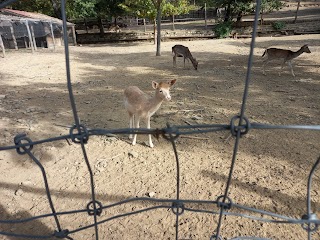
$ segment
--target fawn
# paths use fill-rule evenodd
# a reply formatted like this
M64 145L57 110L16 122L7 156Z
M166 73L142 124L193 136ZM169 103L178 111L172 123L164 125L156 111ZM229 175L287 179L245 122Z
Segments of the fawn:
M266 56L267 57L263 62L263 75L266 75L265 71L265 67L268 62L272 60L279 59L283 59L283 63L282 63L280 72L279 73L279 77L281 74L281 70L282 70L285 63L287 62L291 70L292 76L295 77L295 75L293 71L291 60L297 57L303 53L303 52L310 53L312 53L311 52L308 47L308 45L303 45L298 51L294 52L290 50L288 50L273 48L266 49L262 56L262 57Z
M186 47L182 45L176 45L172 47L173 63L174 68L176 65L176 58L179 57L183 57L184 59L184 69L185 67L185 60L189 58L192 63L195 70L197 70L198 66L198 61L194 58L193 57L188 47Z
M170 81L164 82L159 82L152 81L152 86L155 90L155 93L153 97L151 97L146 94L137 87L135 86L130 86L124 90L124 101L125 107L128 112L130 120L129 123L129 128L139 128L140 118L145 119L148 129L150 129L150 119L153 114L159 109L161 105L164 100L169 101L171 100L170 91L171 86L175 85L176 79ZM149 145L152 149L154 145L153 146L151 135L149 134ZM132 145L135 145L136 143L137 134L134 134L133 138ZM128 139L132 139L132 134L130 134Z

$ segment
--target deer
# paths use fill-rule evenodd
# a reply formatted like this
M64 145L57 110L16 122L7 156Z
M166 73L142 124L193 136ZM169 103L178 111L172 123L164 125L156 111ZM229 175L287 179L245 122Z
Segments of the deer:
M195 70L197 70L198 66L198 61L194 58L193 57L188 47L186 47L182 45L176 45L172 47L173 62L173 66L176 67L176 58L179 57L183 57L184 59L184 69L185 67L185 60L189 58L192 63Z
M141 90L136 86L131 86L127 87L124 91L124 104L127 111L129 115L129 128L139 128L141 119L145 120L148 129L150 129L150 119L153 114L159 109L162 104L163 100L169 101L171 100L170 89L175 83L176 79L168 81L163 81L159 82L152 81L152 86L155 91L153 97L149 96ZM128 139L132 139L132 145L136 145L137 134L132 135L131 133ZM148 136L148 140L149 147L153 148L154 147L150 133Z
M283 59L283 64L282 62L280 73L279 71L279 76L281 76L281 70L282 70L285 63L287 62L289 67L290 67L292 76L295 77L295 75L293 71L291 60L299 56L303 53L305 52L307 53L311 53L311 52L308 47L308 45L303 45L299 50L295 52L290 50L281 49L275 48L269 48L265 50L262 56L263 57L267 56L266 57L266 58L263 62L263 75L266 75L265 71L265 67L268 62L272 60Z

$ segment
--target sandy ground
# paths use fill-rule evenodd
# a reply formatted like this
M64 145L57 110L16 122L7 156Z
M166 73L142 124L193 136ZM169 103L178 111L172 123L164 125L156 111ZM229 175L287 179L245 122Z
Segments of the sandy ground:
M71 75L76 103L81 123L90 128L124 128L128 126L128 117L123 105L123 89L130 85L135 85L152 95L151 81L178 79L172 91L172 101L163 103L161 108L151 120L151 127L162 128L168 122L175 125L182 125L206 123L229 124L231 118L239 113L247 68L250 39L226 40L183 41L199 61L199 71L193 70L190 62L184 70L182 60L178 58L178 68L172 68L171 46L180 42L162 42L162 57L155 57L155 46L151 43L127 43L70 47ZM309 173L320 152L318 131L270 130L252 130L241 139L229 195L233 202L240 204L297 218L306 213L306 186ZM252 122L279 124L319 124L320 82L320 35L307 35L276 38L257 38L246 116ZM74 123L67 92L64 52L62 47L53 52L46 49L33 54L28 51L8 51L6 58L0 58L1 65L0 106L1 146L13 145L13 136L24 131L33 141L69 133L68 127ZM93 170L97 199L104 205L135 197L147 197L152 192L156 198L176 198L176 165L171 144L164 139L154 140L155 147L151 149L145 145L147 136L138 136L138 145L132 146L126 136L120 135L116 137L96 136L90 138L86 148L89 160ZM234 141L228 132L191 135L199 139L180 137L176 142L180 159L180 198L185 199L214 200L224 192L230 167ZM80 146L63 140L35 146L33 152L43 165L46 171L54 204L57 212L84 209L90 201L90 179ZM40 169L28 156L22 156L12 151L0 151L0 219L18 219L50 213ZM106 239L175 239L175 215L168 209L160 209L121 218L99 225L99 238ZM284 224L271 224L233 216L223 217L221 234L224 239L240 236L252 236L276 239L307 239L307 234L300 225ZM186 210L179 220L179 239L209 239L217 226L218 216L205 213L193 213ZM287 67L279 78L279 62L270 63L267 69L267 76L263 76L261 55L266 47L274 46L297 50L308 42L312 54L303 54L293 61L296 77L292 77ZM28 234L51 234L56 227L53 218L45 218L26 223L13 225L0 224L0 230ZM62 228L73 230L93 223L92 217L83 213L59 216ZM145 208L154 205L147 202L134 202L104 210L99 220L119 214ZM312 210L318 212L320 207L319 174L315 173L312 194ZM94 228L72 234L73 239L94 239ZM210 205L205 209L214 211L219 210L216 206ZM244 211L242 213L260 217L264 216ZM313 234L315 240L320 238L320 231ZM0 236L0 240L17 238ZM240 212L235 207L230 212Z

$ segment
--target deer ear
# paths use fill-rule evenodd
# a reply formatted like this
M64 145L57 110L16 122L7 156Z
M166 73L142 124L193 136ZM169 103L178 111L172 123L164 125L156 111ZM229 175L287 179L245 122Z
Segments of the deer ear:
M158 89L157 88L159 84L157 82L153 81L152 81L152 86L154 89Z
M175 84L176 80L177 79L174 79L168 82L171 86Z

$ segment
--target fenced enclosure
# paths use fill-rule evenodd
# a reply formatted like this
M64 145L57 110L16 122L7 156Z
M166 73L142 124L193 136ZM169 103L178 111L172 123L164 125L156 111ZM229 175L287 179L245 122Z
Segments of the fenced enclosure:
M116 23L120 28L125 28L128 26L133 26L147 24L153 24L154 19L147 19L149 18L144 19L130 16L126 16L124 17L119 17L115 19L113 18L108 19L100 18L94 18L72 19L68 20L75 24L76 28L79 32L84 31L88 33L98 29L102 32L106 31ZM206 9L202 8L197 10L192 10L188 13L174 16L174 21L176 22L195 21L209 19L221 19L224 15L224 9L216 8L210 8ZM162 16L161 23L172 22L173 18L172 16Z
M244 136L241 142L245 141L245 134L252 130L271 129L276 132L281 130L298 129L308 132L308 130L320 130L318 125L309 125L304 126L300 125L274 125L253 123L244 117L242 123L237 121L242 118L237 116L225 124L205 124L190 126L181 126L169 125L161 129L146 129L134 130L136 133L145 134L152 133L160 137L162 136L172 144L177 163L176 174L175 190L176 197L172 199L162 199L152 198L153 194L146 198L142 197L134 198L130 198L120 202L115 202L109 205L102 202L96 196L95 188L91 180L91 196L87 208L82 208L78 212L74 207L71 211L65 212L56 211L61 207L56 205L54 200L49 202L52 212L46 216L52 218L56 223L57 227L55 232L50 235L42 236L43 238L53 236L61 238L71 238L73 234L91 227L96 229L95 239L99 239L98 230L109 221L126 216L142 216L148 212L152 215L154 209L163 209L170 210L169 214L176 218L176 225L170 227L175 229L175 238L180 238L179 231L181 227L179 220L188 212L197 212L214 216L215 215L219 216L220 222L224 222L223 215L228 216L239 216L264 222L268 222L296 224L300 228L299 224L306 223L304 224L312 223L316 226L319 222L313 213L306 209L307 216L302 219L283 216L271 212L254 209L233 202L229 195L228 184L222 193L222 197L212 196L212 201L181 199L181 195L180 191L181 183L179 178L181 169L179 159L179 153L176 149L176 141L185 136L190 136L201 133L224 132L231 132L236 142L235 151L233 157L228 179L228 182L236 179L232 178L233 174L232 167L236 166L237 152L238 145L240 141L240 136ZM26 136L21 135L17 135L15 139L15 146L6 147L2 147L1 150L12 149L17 149L19 153L28 155L40 166L46 183L46 175L40 161L39 162L34 151L38 144L50 141L57 141L67 139L73 140L75 144L80 144L90 173L90 180L96 179L90 170L92 166L88 160L91 156L86 154L88 149L84 146L89 146L92 139L93 135L122 134L130 133L130 129L116 129L112 130L104 129L88 129L87 131L85 126L81 126L75 110L74 113L76 126L70 128L70 133L56 138L37 141L33 141ZM69 229L60 223L61 216L83 212L95 219L91 223L78 229ZM115 206L124 205L127 203L138 203L143 202L148 206L139 210L128 210L123 213L101 219L104 213ZM209 231L214 232L211 239L219 239L223 237L224 233L224 227L220 232L218 227L211 225ZM39 219L38 217L26 218L2 221L3 224L24 223L28 221ZM310 208L310 187L307 191L309 195L305 202ZM236 239L254 239L247 236L242 238L236 236L242 235L239 233L233 237ZM245 93L243 99L244 104L241 112L245 111L246 95ZM16 232L1 232L4 234L14 236ZM314 174L315 168L310 167L310 177ZM70 96L72 105L75 108L75 103L71 94ZM16 229L17 236L26 237ZM46 191L49 201L50 199L50 191ZM67 70L68 68L68 50L66 50L67 58ZM68 76L69 84L68 87L71 88L70 76ZM239 208L245 211L236 212L236 208ZM311 232L312 228L307 230L306 235ZM49 190L50 185L46 184L46 190ZM251 211L257 213L257 215L251 215ZM247 85L246 89L247 91L250 85ZM319 233L315 230L314 235ZM271 218L264 217L269 215ZM135 215L143 212L143 214Z

